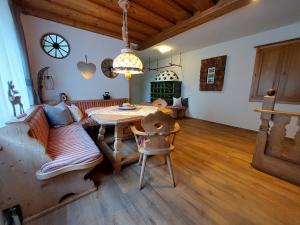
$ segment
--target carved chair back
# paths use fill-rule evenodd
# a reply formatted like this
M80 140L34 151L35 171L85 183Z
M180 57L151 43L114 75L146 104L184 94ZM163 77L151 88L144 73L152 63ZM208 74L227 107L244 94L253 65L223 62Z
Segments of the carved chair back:
M168 115L160 111L158 111L155 113L147 116L141 121L141 125L145 133L149 135L145 140L144 143L144 148L147 149L164 149L169 148L171 144L170 142L170 138L171 132L174 128L175 124L175 120L171 117Z
M152 102L152 105L159 108L166 108L167 107L167 103L164 99L158 98L160 99L156 99L156 100Z

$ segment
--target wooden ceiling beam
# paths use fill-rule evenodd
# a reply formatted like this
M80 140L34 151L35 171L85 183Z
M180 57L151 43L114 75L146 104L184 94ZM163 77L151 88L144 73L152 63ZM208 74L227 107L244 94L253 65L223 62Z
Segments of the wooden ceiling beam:
M139 46L139 50L143 50L161 42L172 37L188 30L195 27L205 23L221 16L235 10L247 5L251 3L253 1L251 0L226 0L222 1L222 2L208 9L203 12L196 13L195 15L190 18L178 23L178 24L162 32L157 35L142 42Z
M130 0L131 4L133 2L140 5L145 8L154 12L162 17L163 17L174 23L177 23L178 21L186 19L192 16L192 14L179 6L177 3L172 0L163 0L165 1L157 0L146 1L144 0Z
M71 9L87 14L92 15L96 17L114 24L119 25L121 30L122 22L122 14L108 8L102 6L93 2L85 0L46 0L48 1L65 7ZM128 18L128 26L130 31L134 31L143 33L151 36L157 34L160 30L158 29L130 18Z
M58 5L50 3L44 0L23 0L21 8L27 8L27 13L31 12L28 9L32 8L32 12L34 12L34 16L36 16L38 11L40 10L44 12L48 12L47 19L57 22L57 18L52 18L51 15L56 16L63 21L68 21L68 24L73 23L71 24L75 24L78 29L80 24L84 24L84 27L90 26L94 28L98 33L106 35L111 32L111 36L121 39L122 38L121 29L119 26L99 19L90 15L81 13L74 10L68 9ZM133 31L129 33L129 40L136 43L146 39L147 35L137 32ZM90 27L89 30L93 30ZM100 31L103 30L103 33Z
M130 1L129 4L128 14L128 18L131 18L142 23L156 28L160 30L163 30L170 27L174 25L174 23L166 18L165 18L154 12L132 1ZM121 14L122 12L118 5L118 2L113 0L89 0L95 3L105 7L114 10L118 10Z
M174 0L176 3L186 10L190 11L193 14L197 12L201 11L201 12L215 5L215 2L212 0Z
M88 24L83 23L79 21L75 21L61 16L56 14L50 13L46 11L41 10L32 8L22 7L22 12L26 15L30 15L41 18L47 20L70 26L77 28L82 29L96 33L102 34L108 36L115 38L120 39L120 34L109 31L104 30Z

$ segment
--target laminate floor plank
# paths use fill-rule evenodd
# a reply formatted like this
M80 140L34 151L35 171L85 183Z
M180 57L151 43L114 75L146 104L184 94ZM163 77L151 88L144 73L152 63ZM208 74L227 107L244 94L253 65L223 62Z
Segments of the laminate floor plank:
M252 153L255 143L256 136L255 132L204 121L192 119L179 120L182 130L177 136L175 142L176 150L171 154L176 184L176 188L173 188L172 183L167 166L164 162L163 157L150 157L147 162L144 180L144 187L140 192L138 185L141 167L136 164L129 165L122 169L120 175L113 175L112 170L104 171L106 167L105 163L94 171L93 178L100 182L99 190L29 223L26 225L162 225L296 225L300 224L300 187L257 170L251 167ZM129 140L122 146L132 151L136 149L134 141Z

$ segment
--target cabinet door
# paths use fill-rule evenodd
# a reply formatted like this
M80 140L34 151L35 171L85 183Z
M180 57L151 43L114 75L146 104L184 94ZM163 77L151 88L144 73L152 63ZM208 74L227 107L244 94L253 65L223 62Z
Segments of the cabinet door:
M285 56L284 63L281 74L278 89L277 96L277 100L283 102L300 103L300 42L296 43L290 44L285 47Z
M257 50L256 62L253 81L252 85L251 96L250 100L261 100L266 93L268 89L274 88L273 89L277 90L278 86L279 78L281 71L283 62L284 52L284 47L280 46L271 47L263 48Z

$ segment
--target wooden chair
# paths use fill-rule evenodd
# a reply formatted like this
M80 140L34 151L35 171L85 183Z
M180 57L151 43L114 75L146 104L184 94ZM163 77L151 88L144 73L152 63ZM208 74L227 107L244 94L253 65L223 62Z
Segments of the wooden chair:
M164 99L158 98L160 99L156 99L156 100L152 102L152 105L157 107L160 108L166 108L168 104L167 103Z
M174 144L175 135L180 129L179 124L172 118L168 115L158 110L156 113L148 115L141 122L141 127L143 130L139 129L139 131L135 125L131 125L131 129L134 134L140 155L139 166L142 160L142 165L139 184L140 190L142 187L146 163L148 156L157 155L163 155L168 166L173 185L175 188L175 183L173 171L170 156L170 152L174 150Z

